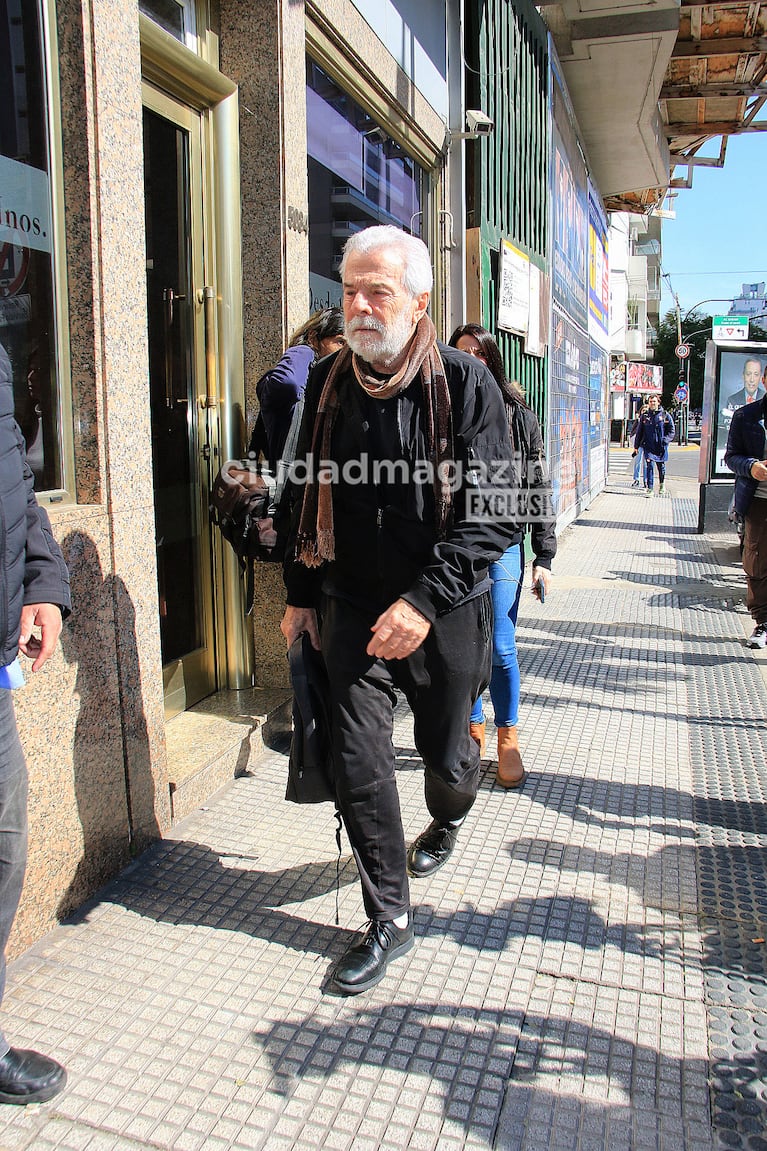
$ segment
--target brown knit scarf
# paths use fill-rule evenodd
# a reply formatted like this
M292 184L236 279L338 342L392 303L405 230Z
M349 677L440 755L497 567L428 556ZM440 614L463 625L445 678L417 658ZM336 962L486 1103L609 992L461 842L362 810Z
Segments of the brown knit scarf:
M382 381L371 373L368 365L346 346L336 355L321 393L312 436L312 459L320 461L306 480L296 548L296 560L311 568L336 558L332 498L332 474L325 465L331 458L331 435L339 405L338 384L351 365L357 384L374 399L387 399L402 393L419 374L423 397L425 434L433 475L437 532L442 536L446 528L452 502L449 468L447 464L453 457L453 445L451 403L443 363L436 345L436 331L430 318L424 315L416 326L405 363L395 375Z

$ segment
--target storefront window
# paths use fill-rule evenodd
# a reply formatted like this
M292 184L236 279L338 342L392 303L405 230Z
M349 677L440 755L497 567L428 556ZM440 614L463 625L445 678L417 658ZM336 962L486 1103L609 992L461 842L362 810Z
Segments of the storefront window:
M41 15L37 4L24 0L0 0L0 339L12 363L16 418L24 436L37 488L48 490L62 487L59 417L59 394L55 331L52 218L47 106Z
M343 245L351 234L373 224L392 224L416 235L421 235L424 171L383 128L346 93L312 59L307 59L307 106L310 295L310 310L341 303L341 290L338 273Z

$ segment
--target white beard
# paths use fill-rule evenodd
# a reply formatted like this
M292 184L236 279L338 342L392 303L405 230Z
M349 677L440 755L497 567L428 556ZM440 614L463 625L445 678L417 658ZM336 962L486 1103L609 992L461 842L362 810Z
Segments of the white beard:
M369 363L385 367L395 362L401 355L411 338L414 330L406 312L402 311L388 326L371 317L358 317L350 321L346 326L345 332L348 345L354 353Z

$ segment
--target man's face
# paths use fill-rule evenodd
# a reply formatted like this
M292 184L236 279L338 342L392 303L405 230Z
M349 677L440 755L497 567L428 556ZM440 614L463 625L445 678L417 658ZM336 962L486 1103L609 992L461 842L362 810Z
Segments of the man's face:
M343 287L343 306L347 342L353 351L372 366L385 370L392 367L401 356L413 334L416 325L427 309L429 297L428 291L413 298L402 284L404 268L401 255L383 248L367 253L352 253L345 264Z
M743 369L743 375L744 385L746 392L749 396L754 396L761 382L762 368L760 360L747 360Z
M659 408L659 400L657 396L654 395L649 397L648 404L650 411L657 411Z

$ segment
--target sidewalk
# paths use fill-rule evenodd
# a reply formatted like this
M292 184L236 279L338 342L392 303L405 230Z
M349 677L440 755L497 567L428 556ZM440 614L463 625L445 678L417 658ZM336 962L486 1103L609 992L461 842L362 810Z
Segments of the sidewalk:
M1 1151L126 1151L160 1147L180 1151L487 1149L510 1151L703 1151L717 1147L767 1148L767 817L765 813L765 653L751 654L735 536L697 536L697 484L670 476L668 498L647 500L616 470L606 491L564 536L555 568L556 590L542 607L525 593L519 628L523 674L523 746L531 777L519 794L500 791L487 764L478 800L453 861L430 880L412 882L418 943L369 994L353 999L334 998L323 990L328 970L363 919L356 874L345 839L337 897L334 822L329 806L300 808L284 803L285 757L273 751L182 823L72 920L41 941L10 968L4 1013L12 1043L56 1054L70 1070L67 1090L47 1105L0 1108ZM428 822L407 708L399 705L396 732L403 817L409 837Z

